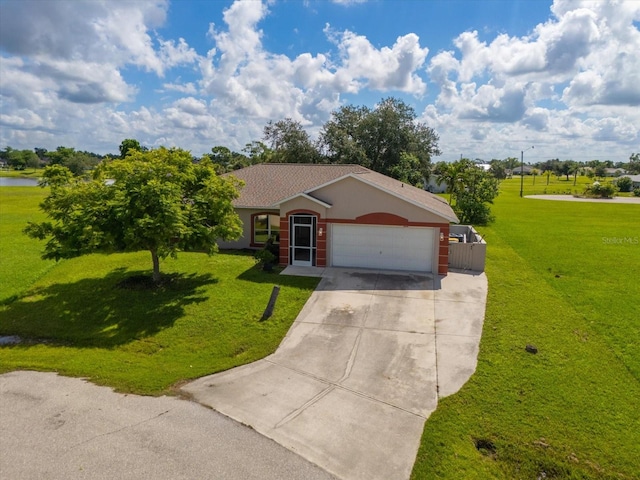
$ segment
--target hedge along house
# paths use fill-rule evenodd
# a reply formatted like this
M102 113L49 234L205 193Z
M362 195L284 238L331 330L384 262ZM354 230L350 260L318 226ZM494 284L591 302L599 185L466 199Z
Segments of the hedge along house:
M220 248L261 248L271 236L279 246L280 265L353 267L438 273L446 276L448 268L449 224L459 220L446 201L426 191L357 165L291 164L265 164L253 165L236 171L231 174L246 183L234 205L244 225L244 233L239 241L219 243Z

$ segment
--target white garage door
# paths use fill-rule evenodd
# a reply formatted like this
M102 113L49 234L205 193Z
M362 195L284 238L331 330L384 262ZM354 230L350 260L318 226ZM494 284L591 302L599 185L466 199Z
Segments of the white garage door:
M333 224L332 228L331 251L332 266L373 268L395 270L403 270L431 272L434 252L434 239L435 229L431 228Z

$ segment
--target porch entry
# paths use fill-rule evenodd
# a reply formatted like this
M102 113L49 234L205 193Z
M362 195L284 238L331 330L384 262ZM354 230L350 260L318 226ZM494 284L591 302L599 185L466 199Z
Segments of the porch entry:
M290 241L289 264L297 266L316 266L316 240L317 220L316 216L307 214L296 214L289 217Z

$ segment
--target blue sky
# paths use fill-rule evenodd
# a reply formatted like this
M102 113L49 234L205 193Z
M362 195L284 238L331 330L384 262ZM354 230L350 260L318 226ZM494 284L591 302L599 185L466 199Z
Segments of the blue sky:
M301 122L314 138L334 110L345 104L374 106L382 97L399 97L415 109L419 121L433 127L440 136L441 159L518 157L521 150L536 145L525 155L530 162L551 158L626 161L631 153L640 151L640 1L516 0L512 1L446 0L308 0L164 1L0 0L0 147L23 148L69 146L101 153L116 152L123 138L135 138L150 147L162 145L183 147L199 155L220 144L239 151L246 143L261 139L265 123L288 117Z

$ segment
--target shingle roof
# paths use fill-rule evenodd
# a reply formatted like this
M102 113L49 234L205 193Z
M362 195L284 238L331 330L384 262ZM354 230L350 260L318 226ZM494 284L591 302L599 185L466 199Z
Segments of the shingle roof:
M405 200L454 222L459 221L448 203L443 199L423 190L358 165L349 164L345 165L327 164L286 164L264 163L237 170L230 174L244 181L245 185L241 190L239 198L233 202L235 206L241 208L275 208L284 200L303 193L313 196L313 191L319 187L348 176L359 179Z

